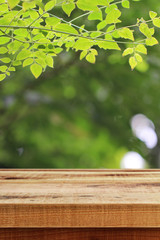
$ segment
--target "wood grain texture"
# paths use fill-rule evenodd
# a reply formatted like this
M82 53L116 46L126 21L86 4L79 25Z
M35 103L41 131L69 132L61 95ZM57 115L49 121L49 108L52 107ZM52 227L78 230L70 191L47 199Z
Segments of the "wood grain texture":
M148 228L155 227L160 228L160 170L108 170L104 169L100 170L92 169L67 169L45 170L25 169L18 170L14 169L4 170L0 169L0 228L10 227L13 228L19 227L32 228L36 227L41 228L52 227L59 227L63 228L68 227L136 227Z
M160 238L160 229L122 229L103 229L105 228L99 229L80 229L82 228L73 229L67 228L69 229L0 229L0 240L27 240L31 239L36 240L159 240Z

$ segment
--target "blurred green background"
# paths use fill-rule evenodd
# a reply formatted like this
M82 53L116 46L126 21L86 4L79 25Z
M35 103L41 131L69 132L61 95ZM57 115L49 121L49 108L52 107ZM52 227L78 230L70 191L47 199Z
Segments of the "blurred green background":
M59 57L55 58L55 65L54 69L47 69L39 79L35 80L32 76L28 68L20 68L8 78L0 83L0 168L7 168L116 168L128 168L132 167L137 168L160 168L160 149L159 145L160 129L160 47L157 45L148 49L148 55L143 63L133 71L130 70L127 58L122 58L119 52L106 51L100 50L97 59L96 64L92 65L84 60L79 61L79 52L75 53L71 51L67 53L64 50ZM123 20L126 25L135 24L137 17L144 17L147 21L149 10L155 11L160 14L160 8L159 1L155 0L141 0L141 2L132 2L129 10L123 9ZM82 25L88 19L83 19L76 24ZM160 33L158 29L156 33L158 41L160 41ZM74 11L74 17L78 13ZM61 10L57 9L57 13Z

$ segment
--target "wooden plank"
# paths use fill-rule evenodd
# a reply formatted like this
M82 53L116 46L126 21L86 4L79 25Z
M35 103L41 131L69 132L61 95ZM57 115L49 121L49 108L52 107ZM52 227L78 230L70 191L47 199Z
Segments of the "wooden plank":
M72 229L68 228L64 229L27 229L23 228L25 229L0 229L0 240L27 240L31 239L38 240L88 240L159 240L160 238L160 229L122 229L103 229L105 228L97 229L86 229L82 228Z
M143 227L148 228L155 227L160 228L160 170L111 170L103 169L99 170L93 169L89 170L85 169L68 169L44 170L26 169L22 170L16 169L11 169L7 170L0 170L0 228L9 227L29 227L27 228L37 227L41 228L46 227L132 227Z

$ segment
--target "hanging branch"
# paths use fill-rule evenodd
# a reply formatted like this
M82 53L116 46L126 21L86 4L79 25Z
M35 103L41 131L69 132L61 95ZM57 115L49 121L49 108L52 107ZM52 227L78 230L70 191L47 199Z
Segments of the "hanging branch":
M42 0L0 0L0 59L1 63L0 68L0 80L2 80L7 76L9 76L11 71L15 71L15 67L21 65L24 67L29 66L32 73L37 79L47 66L53 67L53 58L65 49L67 51L71 50L80 51L80 59L84 58L91 63L95 63L98 53L97 49L101 48L105 50L115 50L122 51L122 56L129 56L129 63L132 70L143 61L142 54L147 54L147 46L152 46L159 43L154 36L155 27L160 27L160 19L155 12L149 11L150 20L145 20L142 18L137 20L135 24L128 26L122 26L122 22L120 19L122 12L121 8L130 8L130 0L115 1L113 0L66 0L62 2L55 0L48 1L45 5ZM80 26L75 24L87 18L85 22L94 21L95 31L87 29L87 24ZM54 14L54 10L60 6L68 17L68 20ZM75 9L79 9L83 13L71 19L71 14ZM148 26L152 23L152 27ZM139 33L137 36L137 28ZM123 51L119 48L122 47Z

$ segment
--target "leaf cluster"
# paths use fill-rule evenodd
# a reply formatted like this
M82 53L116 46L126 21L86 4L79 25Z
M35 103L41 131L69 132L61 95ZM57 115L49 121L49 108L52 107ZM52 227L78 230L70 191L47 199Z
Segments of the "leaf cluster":
M151 11L149 13L150 20L138 19L135 25L127 26L122 26L121 16L122 12L122 8L129 8L131 0L123 0L119 1L111 0L65 0L61 3L60 0L51 0L46 3L41 0L0 0L0 59L1 63L0 68L0 80L2 80L13 71L15 71L17 66L30 66L30 69L35 78L38 78L47 67L54 68L54 58L64 50L68 51L71 49L80 52L80 59L84 58L91 63L95 63L99 48L106 50L115 50L122 51L122 56L129 56L129 64L133 70L137 65L143 61L142 54L147 54L147 46L152 46L159 43L154 35L155 31L155 27L160 27L160 19L155 12ZM94 21L95 30L90 31L86 25L76 25L75 22L85 16L88 21ZM54 10L59 6L67 16L65 19L54 14ZM81 14L72 19L72 12L77 9L81 10ZM152 27L148 26L152 23ZM139 30L137 35L137 29Z

